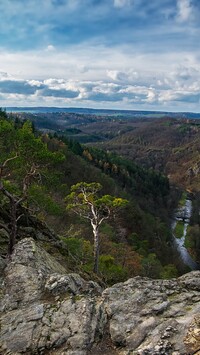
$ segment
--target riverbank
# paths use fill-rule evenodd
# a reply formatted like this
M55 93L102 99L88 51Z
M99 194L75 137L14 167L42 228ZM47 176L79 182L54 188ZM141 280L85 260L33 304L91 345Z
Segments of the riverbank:
M172 230L172 232L175 246L181 258L182 262L192 270L198 270L200 269L200 265L194 260L192 258L185 246L185 240L187 232L187 230L190 220L192 213L192 202L190 199L186 199L184 205L180 207L174 212L172 226L171 224ZM177 223L181 223L182 225L182 236L178 235L178 238L175 232L177 224ZM179 230L180 232L180 227Z

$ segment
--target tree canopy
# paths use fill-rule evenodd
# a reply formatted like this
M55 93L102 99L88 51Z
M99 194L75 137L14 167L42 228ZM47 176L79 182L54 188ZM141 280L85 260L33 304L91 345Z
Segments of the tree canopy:
M10 237L8 253L11 254L15 243L17 232L17 223L20 217L18 213L18 208L27 198L31 184L39 185L45 177L48 177L48 167L51 165L61 161L64 159L63 155L59 152L53 153L49 151L46 144L42 140L41 136L36 136L33 131L32 122L27 121L17 127L16 127L14 121L6 119L5 115L0 115L0 148L1 152L0 171L0 191L9 203L10 217L10 227L4 227L9 233Z

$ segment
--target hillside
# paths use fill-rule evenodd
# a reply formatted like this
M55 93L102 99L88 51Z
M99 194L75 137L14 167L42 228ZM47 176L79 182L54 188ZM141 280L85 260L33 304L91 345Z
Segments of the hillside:
M171 182L185 189L199 191L199 180L200 122L197 115L187 114L175 114L128 111L114 111L108 112L91 110L79 111L74 109L69 112L62 110L55 112L34 112L18 113L13 116L22 119L30 119L38 129L52 134L56 133L84 144L95 146L101 149L115 152L124 157L147 168L151 168L161 172L168 176Z
M189 192L193 202L193 209L191 223L193 236L188 238L193 240L186 244L195 249L194 254L199 255L198 233L200 203L199 190L200 181L199 176L199 166L200 136L198 115L186 114L173 114L130 111L114 111L74 110L68 112L65 110L39 111L35 113L18 113L13 116L15 120L31 119L35 126L58 140L62 139L68 147L69 151L73 152L76 157L72 158L78 160L81 165L84 157L88 169L95 167L113 180L123 192L127 193L138 203L141 210L157 216L166 222L166 217L169 213L173 213L173 208L178 204L178 200L181 196L181 190ZM167 198L167 181L164 176L168 177L170 184L170 193Z
M164 119L160 120L156 120L138 125L135 126L135 129L120 135L107 142L102 144L100 148L108 149L117 153L147 168L152 168L161 172L168 176L171 182L177 185L190 190L198 191L200 187L200 181L199 177L200 169L200 125L199 121L178 119Z
M164 176L119 159L110 162L111 165L99 166L100 160L91 162L83 153L83 149L68 140L49 136L36 131L29 121L25 121L8 119L5 113L1 114L1 141L2 163L11 156L13 160L9 161L1 178L6 190L14 197L13 202L22 199L16 214L16 241L24 236L23 229L30 226L30 219L25 216L25 212L20 213L21 206L41 221L48 224L60 237L60 241L65 244L67 252L63 251L65 260L67 266L77 271L90 274L92 270L93 248L93 239L90 225L78 216L72 214L67 211L65 197L69 194L71 186L81 181L89 182L99 182L102 186L102 195L111 195L127 199L129 203L126 207L101 226L100 233L100 276L104 282L111 284L137 274L155 277L167 277L183 273L184 269L171 244L171 235L169 227L169 212L178 197L175 193L171 194L168 181ZM9 228L12 218L12 211L8 197L1 193L1 226L4 226L2 253L6 254L6 243L4 239L8 240ZM30 182L25 185L27 195L23 196L24 182ZM45 242L45 247L48 251L52 246ZM16 147L19 152L16 157ZM114 169L111 174L112 164Z

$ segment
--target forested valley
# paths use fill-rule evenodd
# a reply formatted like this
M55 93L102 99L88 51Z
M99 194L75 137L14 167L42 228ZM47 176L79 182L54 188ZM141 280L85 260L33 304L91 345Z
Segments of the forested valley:
M71 271L80 273L89 279L97 279L109 285L137 275L159 278L173 278L189 270L181 261L174 246L171 230L171 218L174 210L187 194L192 199L193 209L187 240L187 245L196 261L200 262L200 228L199 211L200 207L199 180L199 140L200 126L197 120L179 120L166 118L125 121L115 118L101 118L93 116L70 115L73 120L60 127L58 117L54 113L55 121L51 120L51 127L43 127L41 115L9 115L1 109L0 116L0 148L1 152L0 183L0 251L3 258L8 256L17 241L29 233L34 235L33 226L39 224L44 228L50 228L58 237L57 243L52 244L51 241L39 241L44 248L54 255ZM98 275L93 272L93 238L91 226L80 214L73 214L69 208L67 199L73 186L81 182L90 185L96 183L101 187L99 200L108 195L128 202L103 221L99 229L99 262ZM103 217L107 213L104 206Z

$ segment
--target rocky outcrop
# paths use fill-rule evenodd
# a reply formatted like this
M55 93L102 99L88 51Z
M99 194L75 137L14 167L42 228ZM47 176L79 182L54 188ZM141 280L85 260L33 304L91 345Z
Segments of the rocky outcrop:
M193 354L190 341L187 342L187 347L184 340L188 331L189 326L200 312L200 282L199 280L200 272L194 272L183 276L177 280L151 280L138 277L131 279L124 283L116 285L111 288L104 291L103 295L106 296L107 310L108 317L110 318L110 331L111 337L115 345L127 349L118 353L123 354L178 354ZM129 352L135 350L136 352Z
M194 271L174 280L154 280L146 278L137 277L103 290L97 283L84 281L78 274L67 274L66 270L51 256L37 245L37 242L30 238L25 238L17 244L11 260L5 269L2 289L1 306L0 354L11 355L23 354L94 355L141 355L145 354L184 355L200 354L200 271Z

